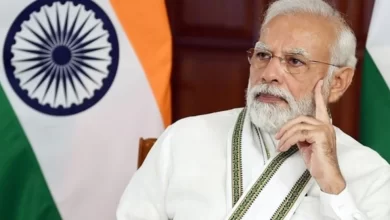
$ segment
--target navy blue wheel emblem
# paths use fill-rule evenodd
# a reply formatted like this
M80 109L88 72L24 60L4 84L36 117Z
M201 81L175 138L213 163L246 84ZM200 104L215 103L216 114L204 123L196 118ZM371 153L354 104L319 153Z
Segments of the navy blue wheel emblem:
M76 114L85 110L96 104L107 92L112 84L117 72L119 56L119 49L117 35L113 25L107 15L97 4L90 0L36 0L25 8L18 16L13 23L6 38L3 54L3 60L7 77L13 89L24 102L33 108L45 114L61 116Z

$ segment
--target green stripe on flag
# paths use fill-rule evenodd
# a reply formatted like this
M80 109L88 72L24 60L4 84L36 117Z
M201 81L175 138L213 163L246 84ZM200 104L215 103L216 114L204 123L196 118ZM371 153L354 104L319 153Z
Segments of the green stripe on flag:
M367 50L364 57L364 63L362 81L361 106L360 123L360 137L362 144L372 148L376 151L390 163L390 90L387 85L382 76L382 74L390 74L390 70L386 73L381 73L375 64Z
M34 153L3 90L0 85L0 220L61 220L59 212L51 195Z

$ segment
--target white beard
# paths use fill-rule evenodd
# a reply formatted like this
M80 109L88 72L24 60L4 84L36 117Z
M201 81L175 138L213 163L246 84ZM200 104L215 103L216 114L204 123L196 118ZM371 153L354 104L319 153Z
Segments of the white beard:
M300 100L296 101L290 92L272 85L268 84L259 84L261 85L256 85L247 91L246 98L247 108L251 121L254 125L262 130L271 134L276 134L285 123L301 115L314 116L315 112L314 96L313 94L309 94ZM287 101L288 107L281 106L277 104L264 103L257 100L257 96L261 93L268 94L283 98Z

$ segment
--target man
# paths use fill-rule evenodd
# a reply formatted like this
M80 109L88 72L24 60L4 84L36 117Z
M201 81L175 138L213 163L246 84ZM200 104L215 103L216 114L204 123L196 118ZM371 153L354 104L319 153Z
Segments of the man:
M239 219L254 220L285 219L300 220L335 219L350 220L390 220L390 166L375 152L357 142L333 125L327 109L327 104L337 101L348 88L354 75L356 38L341 16L331 7L321 0L278 0L270 6L263 22L259 41L248 52L250 75L245 108L226 111L183 119L170 126L158 140L141 167L131 180L121 200L117 213L118 220L167 219L181 220L218 219L234 220Z

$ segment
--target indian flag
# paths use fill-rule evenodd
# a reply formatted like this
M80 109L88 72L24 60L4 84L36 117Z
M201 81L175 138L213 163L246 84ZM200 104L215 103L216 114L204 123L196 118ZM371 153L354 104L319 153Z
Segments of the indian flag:
M364 59L364 64L362 82L360 136L362 143L372 148L382 155L390 163L390 64L389 60L390 52L390 0L376 0L373 12L369 30Z
M171 38L164 0L14 0L0 2L0 40L2 44L0 82L0 220L104 220L115 219L116 209L121 196L137 166L139 137L158 137L170 121L170 96Z

